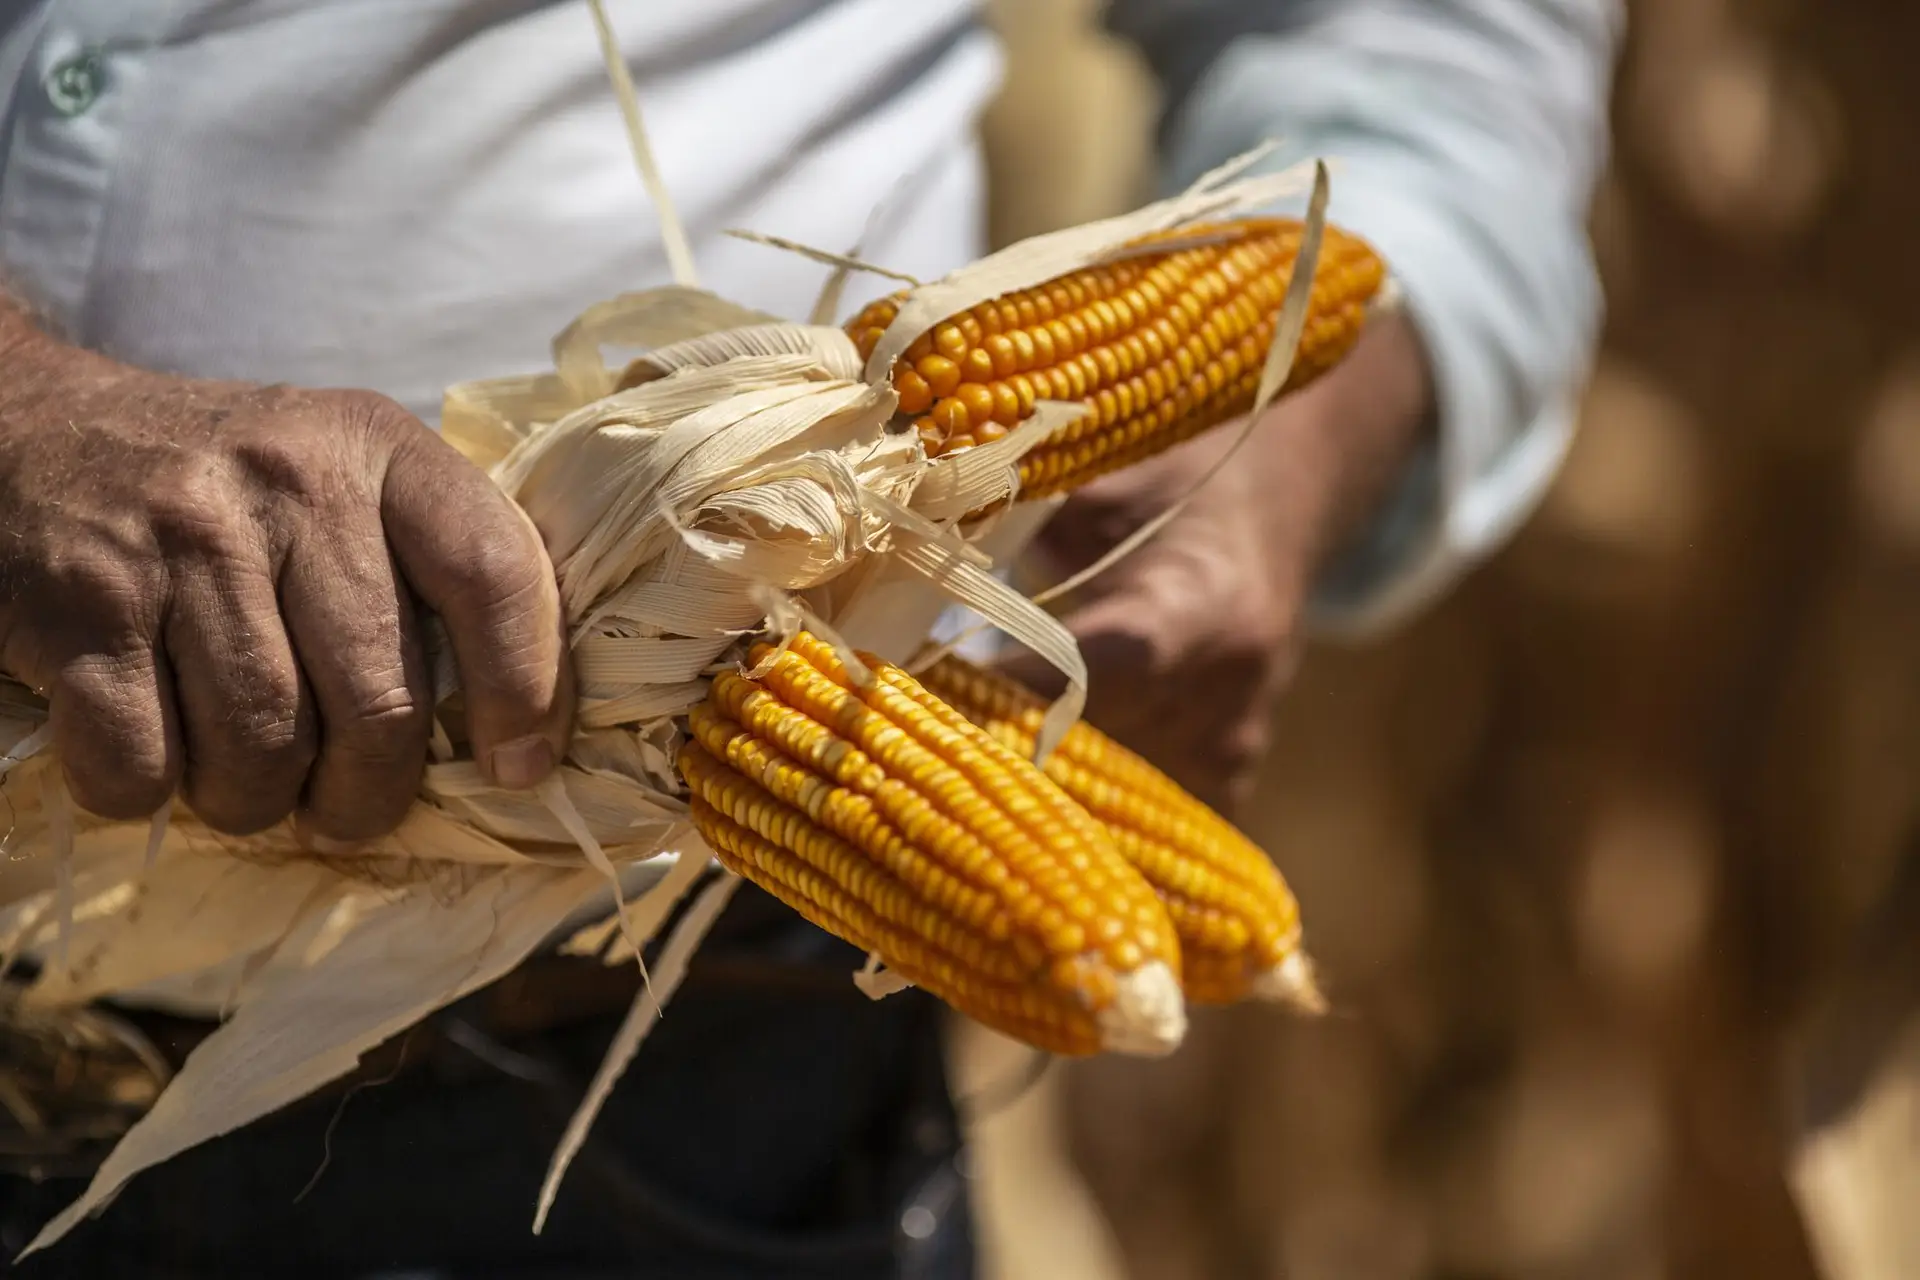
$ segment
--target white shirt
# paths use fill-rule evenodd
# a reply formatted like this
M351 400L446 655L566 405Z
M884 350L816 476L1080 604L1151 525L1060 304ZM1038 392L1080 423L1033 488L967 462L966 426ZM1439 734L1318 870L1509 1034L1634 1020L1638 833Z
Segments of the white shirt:
M0 273L75 340L144 366L197 374L382 390L432 422L448 383L546 368L548 340L589 302L668 279L653 213L637 181L585 4L570 0L0 0ZM1113 17L1183 92L1167 133L1170 173L1185 178L1271 134L1288 139L1287 156L1343 156L1331 214L1388 256L1433 355L1441 398L1439 455L1416 464L1370 545L1330 575L1320 603L1325 624L1376 625L1403 615L1497 543L1530 508L1562 457L1600 308L1583 228L1586 201L1604 152L1604 104L1620 16L1611 0L1116 0ZM937 275L982 251L982 174L974 122L997 85L1000 57L971 0L609 0L667 183L691 229L704 283L739 302L800 318L824 268L719 234L742 226L826 247L849 247L875 207L895 196L867 256L921 276ZM879 286L864 280L845 299L853 307Z

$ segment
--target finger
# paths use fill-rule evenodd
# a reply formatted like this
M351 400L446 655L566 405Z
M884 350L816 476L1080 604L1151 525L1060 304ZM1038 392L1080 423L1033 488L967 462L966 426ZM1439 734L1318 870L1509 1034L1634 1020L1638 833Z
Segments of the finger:
M1211 472L1237 433L1230 425L1184 442L1145 462L1102 475L1075 490L1058 511L1037 533L1033 548L1062 576L1087 567L1168 507L1182 499Z
M311 694L317 719L318 754L308 774L297 821L303 838L321 852L331 852L387 834L401 823L419 788L431 727L431 687L420 640L416 606L397 575L376 510L339 512L330 528L314 531L291 547L280 577L281 606L293 648Z
M1153 671L1158 645L1141 621L1142 598L1134 591L1116 591L1067 614L1062 621L1075 638L1089 673L1088 698L1085 718L1097 724L1111 720L1111 707L1146 696L1147 691L1139 687L1139 680ZM996 664L999 670L1047 699L1058 697L1066 688L1066 676L1037 655L1022 648Z
M1158 672L1131 681L1140 692L1093 708L1089 718L1146 757L1191 794L1221 812L1231 814L1248 799L1258 769L1270 748L1273 710L1290 673L1290 642L1266 646L1227 639L1169 635L1161 641L1171 647L1160 661Z
M1090 699L1104 692L1104 686L1126 677L1127 665L1116 666L1115 675L1105 676L1099 662L1123 662L1131 647L1112 640L1100 654L1088 652L1089 642L1109 632L1131 634L1139 630L1128 619L1160 606L1147 597L1142 573L1150 568L1155 552L1149 546L1059 600L1065 607L1058 620L1073 636L1088 666ZM1066 689L1066 676L1029 649L1013 648L995 662L996 669L1049 699L1059 697Z
M1272 700L1263 691L1235 682L1220 701L1222 691L1199 688L1193 692L1198 706L1221 708L1218 713L1198 715L1191 723L1181 747L1168 753L1160 765L1171 778L1200 800L1224 814L1233 814L1249 800L1257 770L1270 747Z
M45 682L53 746L71 796L80 808L103 819L128 821L147 817L167 805L179 784L183 755L173 693L164 662L152 646L137 646L116 654L87 654L69 659Z
M476 761L495 785L524 789L542 780L565 754L573 713L573 685L560 602L551 564L532 522L487 476L422 426L395 450L383 485L382 518L395 555L412 590L444 621L459 672Z
M1135 591L1096 601L1064 620L1077 639L1090 676L1084 721L1143 756L1202 799L1225 800L1227 783L1237 774L1238 714L1213 714L1208 699L1223 694L1239 709L1255 698L1254 690L1205 691L1196 682L1205 678L1201 673L1183 671L1184 640L1159 609L1161 602ZM1023 654L1002 665L1002 670L1048 697L1057 696L1065 681L1039 660Z
M1075 616L1070 624L1076 633L1090 675L1085 719L1121 741L1132 741L1135 728L1151 720L1153 709L1165 704L1166 657L1168 642L1156 618L1141 615L1141 596L1130 593L1099 599Z
M1025 553L1044 574L1055 582L1087 568L1124 539L1148 517L1123 506L1108 505L1089 500L1083 493L1075 493L1037 532ZM1100 575L1085 591L1103 582L1108 575Z
M1034 653L1023 648L1010 651L997 659L993 665L998 672L1037 694L1050 700L1059 697L1066 687L1065 675ZM1094 673L1090 672L1090 680L1094 678Z
M175 582L163 638L175 680L184 753L183 797L201 819L215 830L234 835L252 834L279 823L295 809L315 754L316 738L310 702L282 620L264 554L223 550L203 555L177 553L169 557Z

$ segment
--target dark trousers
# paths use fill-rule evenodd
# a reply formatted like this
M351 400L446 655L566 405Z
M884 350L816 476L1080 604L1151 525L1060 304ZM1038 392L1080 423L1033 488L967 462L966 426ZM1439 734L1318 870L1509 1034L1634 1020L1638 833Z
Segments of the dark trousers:
M0 1178L0 1274L33 1280L71 1277L168 1280L296 1277L377 1280L971 1280L974 1268L963 1159L941 1057L938 1005L913 991L873 1004L850 990L851 953L836 953L830 969L847 991L818 997L690 978L614 1093L568 1177L543 1235L530 1234L537 1189L554 1146L619 1018L600 1015L525 1039L502 1041L474 1031L453 1009L437 1026L431 1060L341 1096L306 1101L137 1177L101 1217L14 1269L9 1262L44 1221L81 1191L81 1182Z

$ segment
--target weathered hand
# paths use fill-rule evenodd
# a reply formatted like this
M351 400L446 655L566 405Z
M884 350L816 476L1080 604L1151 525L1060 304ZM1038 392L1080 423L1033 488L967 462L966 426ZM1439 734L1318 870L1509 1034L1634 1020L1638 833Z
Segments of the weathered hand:
M423 606L444 620L460 673L476 760L502 786L532 786L549 772L565 747L572 707L571 680L553 571L531 523L485 476L401 407L370 392L298 390L180 379L134 369L47 339L15 316L0 338L0 668L48 697L55 747L77 804L106 818L135 819L159 809L177 790L207 824L234 835L259 831L291 815L314 847L328 851L376 837L398 825L418 788L430 731L430 677L421 647Z
M1423 354L1409 326L1394 318L1378 324L1339 370L1272 408L1243 447L1155 537L1077 593L1064 619L1079 641L1090 671L1088 721L1149 758L1201 799L1229 810L1245 799L1268 743L1274 702L1291 677L1299 654L1301 609L1321 561L1373 506L1417 438L1430 398ZM1094 561L1202 480L1240 436L1236 423L1079 490L1042 532L1033 549L1036 568L1061 579ZM1009 663L1012 672L1034 686L1056 691L1059 676L1023 655Z
M1088 721L1152 759L1195 795L1218 807L1239 801L1268 743L1271 704L1290 676L1296 655L1296 631L1305 567L1296 548L1275 537L1272 504L1252 470L1234 460L1153 539L1086 586L1064 619L1077 637L1090 671ZM1198 481L1231 441L1233 427L1168 452L1142 466L1104 478L1076 494L1047 528L1035 551L1061 577L1091 563ZM1021 658L1019 674L1030 683L1043 683L1045 676Z

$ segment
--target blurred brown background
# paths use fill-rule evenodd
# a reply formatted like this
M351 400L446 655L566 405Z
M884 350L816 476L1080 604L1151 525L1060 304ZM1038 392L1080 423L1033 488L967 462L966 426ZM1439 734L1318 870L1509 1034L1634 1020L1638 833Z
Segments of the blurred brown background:
M1101 1062L1061 1072L979 1122L979 1168L994 1273L1004 1280L1692 1280L1904 1280L1920 1274L1920 1038L1907 1034L1920 975L1920 278L1920 75L1920 6L1895 0L1640 0L1618 86L1616 162L1595 214L1612 316L1574 458L1525 533L1446 605L1384 644L1313 655L1281 715L1280 744L1251 827L1295 881L1340 1010L1318 1026L1253 1011L1200 1020L1188 1048L1168 1063ZM1001 240L1136 204L1150 183L1151 87L1124 51L1093 32L1094 0L1001 0L1011 79L989 129ZM1019 1073L1021 1056L972 1031L958 1042L965 1079L983 1088Z

